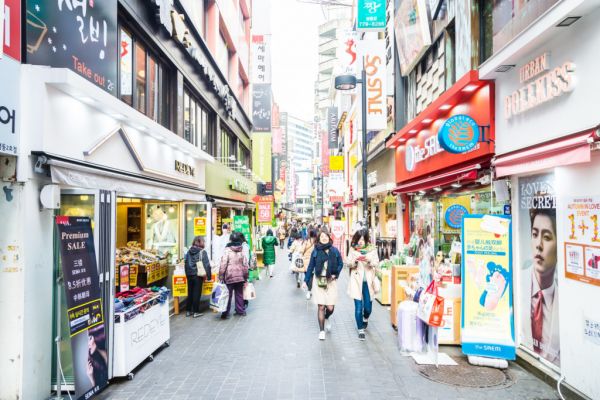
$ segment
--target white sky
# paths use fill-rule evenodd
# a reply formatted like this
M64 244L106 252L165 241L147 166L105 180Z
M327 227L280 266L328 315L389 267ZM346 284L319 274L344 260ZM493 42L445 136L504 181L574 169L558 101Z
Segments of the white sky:
M280 106L280 110L307 121L313 121L314 115L314 83L317 78L318 68L318 27L324 20L320 5L316 4L301 3L295 0L271 0L272 80L272 88L275 100Z

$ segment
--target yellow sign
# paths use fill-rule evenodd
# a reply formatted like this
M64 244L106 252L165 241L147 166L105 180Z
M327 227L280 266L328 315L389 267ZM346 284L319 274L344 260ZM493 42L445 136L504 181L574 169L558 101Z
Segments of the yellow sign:
M206 217L195 217L194 220L194 236L206 236Z
M330 169L332 171L343 171L344 169L344 157L342 156L331 156L329 157Z
M187 296L187 277L185 276L173 276L172 288L173 292L173 296L176 297Z
M466 209L466 214L471 214L471 199L469 195L462 195L464 196L452 197L441 197L442 209L442 220L443 218L442 232L446 234L461 234L460 221L461 215L458 215L462 209L463 213Z
M200 294L210 296L212 293L213 288L214 284L214 281L210 282L205 281L202 286L202 293Z
M271 182L272 176L272 137L271 132L254 132L252 135L252 163L253 161L252 170L263 182Z
M131 265L129 269L129 283L130 287L134 287L137 286L137 280L138 270L138 266L136 265Z

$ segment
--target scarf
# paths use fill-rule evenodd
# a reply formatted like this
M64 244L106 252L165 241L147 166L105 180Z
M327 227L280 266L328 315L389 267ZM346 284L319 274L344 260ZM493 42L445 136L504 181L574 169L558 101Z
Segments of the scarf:
M359 252L361 255L365 255L369 253L369 252L373 250L373 246L369 245L367 245L363 247L361 247L357 244L358 245L353 246L355 251Z
M334 251L331 243L324 244L320 243L315 245L317 252L316 257L315 276L319 277L321 275L323 267L326 261L328 264L326 275L329 279L332 274L337 274L337 257ZM325 252L328 251L328 253Z
M228 247L240 247L242 246L242 242L232 242L234 241L230 242L225 246Z

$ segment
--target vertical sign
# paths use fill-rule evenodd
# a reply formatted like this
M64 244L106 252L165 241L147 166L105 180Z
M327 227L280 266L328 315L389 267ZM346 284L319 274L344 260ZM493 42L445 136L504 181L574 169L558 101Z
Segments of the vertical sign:
M513 298L511 224L510 217L486 215L465 215L463 219L462 290L462 349L464 354L471 355L514 360L516 356L513 307Z
M89 1L41 1L27 0L26 37L27 63L62 68L69 68L111 94L116 95L118 53L117 38L117 0Z
M519 205L518 211L519 219L519 256L520 268L518 276L520 280L520 331L521 345L527 348L553 364L560 366L559 301L558 270L557 266L558 244L556 225L556 193L553 173L523 177L518 179Z
M108 357L106 345L106 337L95 252L91 222L89 217L77 217L57 216L56 221L67 308L68 322L71 339L73 366L75 379L75 399L88 399L108 385Z
M269 132L271 129L272 96L271 89L271 84L253 84L253 102L252 113L253 131L258 132Z
M21 61L21 0L0 0L0 59L7 55L17 61Z
M265 182L270 182L271 180L272 155L271 148L271 132L256 132L252 134L252 155L253 171L259 178Z
M253 35L252 40L252 48L253 62L251 82L254 84L271 84L271 60L270 39L270 35Z
M357 50L356 46L358 41L357 36L357 32L350 29L342 31L342 38L336 51L336 55L340 66L340 75L356 75L358 69ZM344 107L343 111L347 111Z
M565 242L564 247L565 271L565 277L588 284L600 286L600 196L587 196L585 197L571 197L566 199L566 214L563 221Z
M326 131L321 131L321 168L322 176L328 176L330 171L329 166L329 147L328 136Z
M367 84L367 131L383 130L387 128L387 92L386 83L387 79L386 64L386 47L384 39L365 39L358 42L359 55L361 58L361 63L366 72Z
M357 8L357 31L385 31L386 25L386 0L358 0Z
M264 201L258 201L257 204L257 220L258 224L263 225L269 225L272 223L273 215L273 202L271 201L268 202Z
M250 250L252 249L252 242L250 226L249 217L247 216L234 216L233 223L233 230L236 231L241 232L244 236L249 246Z
M338 111L337 107L328 107L327 112L327 117L328 139L328 145L329 149L338 149Z

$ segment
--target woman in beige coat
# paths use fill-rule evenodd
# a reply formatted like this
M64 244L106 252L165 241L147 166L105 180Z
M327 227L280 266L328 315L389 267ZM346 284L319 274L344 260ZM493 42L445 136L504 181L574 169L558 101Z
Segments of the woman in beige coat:
M359 230L352 236L351 245L347 259L347 264L350 270L350 275L347 294L354 300L355 306L355 317L358 330L358 336L359 340L365 340L365 330L368 324L368 319L372 311L372 298L380 291L380 284L376 274L378 269L379 261L376 248L370 244L370 242L368 230Z

